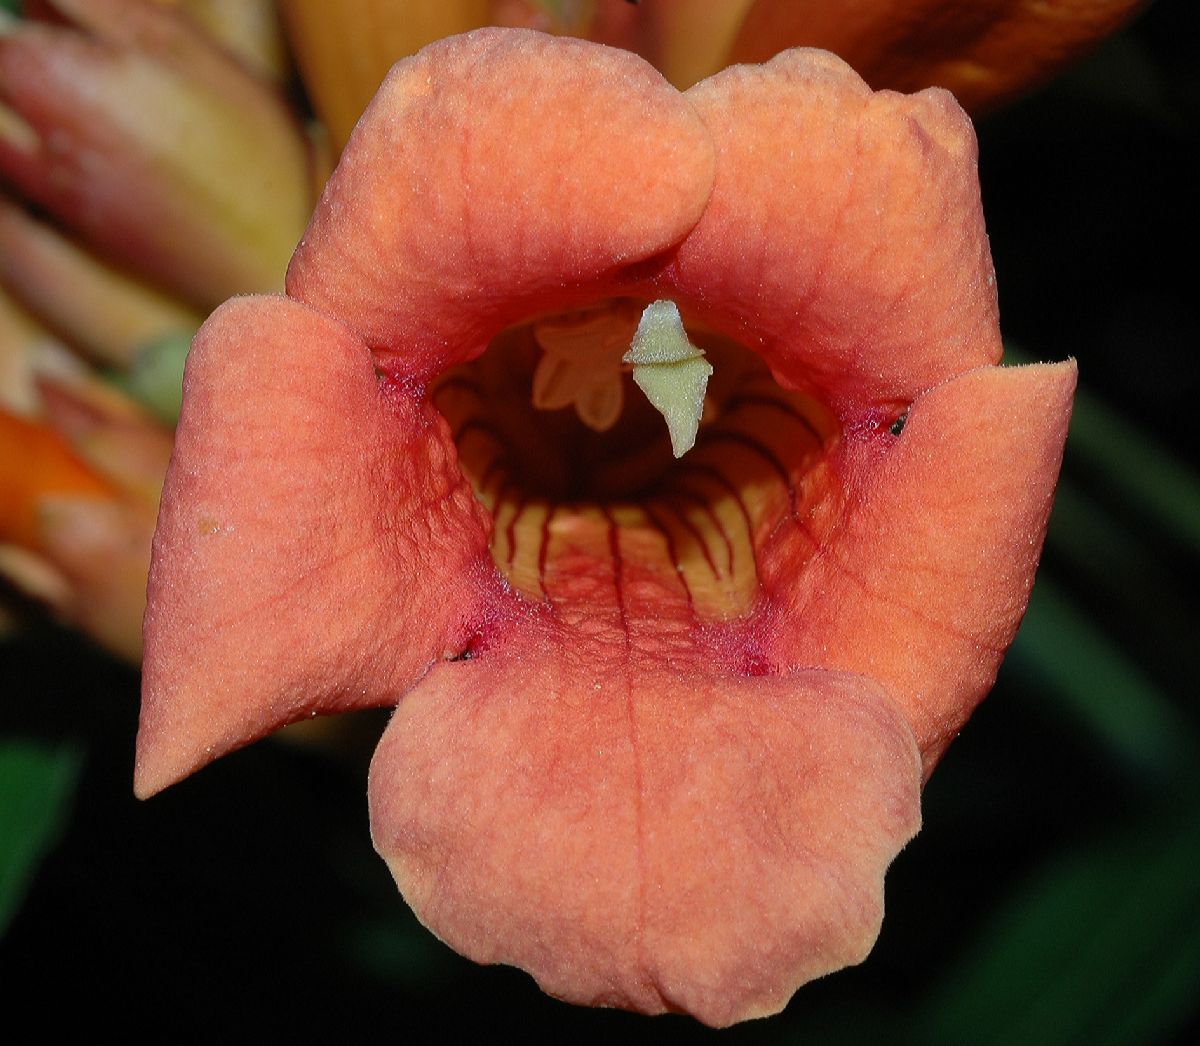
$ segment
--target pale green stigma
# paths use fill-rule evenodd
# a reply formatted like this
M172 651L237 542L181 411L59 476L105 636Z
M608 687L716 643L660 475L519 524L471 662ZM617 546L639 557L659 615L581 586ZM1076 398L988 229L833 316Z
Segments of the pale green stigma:
M623 358L624 362L633 364L633 379L653 406L662 414L667 424L674 456L678 459L694 446L703 409L707 382L713 371L702 350L689 342L677 305L668 300L658 300L647 306L643 312L630 348Z
M675 458L680 458L694 445L703 411L707 382L713 371L702 350L689 342L677 305L668 300L658 300L645 307L635 325L638 310L630 301L608 304L601 308L538 321L533 328L534 339L544 352L533 374L532 400L536 409L553 410L573 406L581 421L595 432L605 432L617 422L623 408L622 372L632 363L632 379L666 421Z

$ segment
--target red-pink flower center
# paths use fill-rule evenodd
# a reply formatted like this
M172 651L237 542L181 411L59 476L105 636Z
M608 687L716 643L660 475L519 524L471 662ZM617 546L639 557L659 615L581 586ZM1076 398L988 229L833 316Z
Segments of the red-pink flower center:
M448 372L436 385L431 396L454 432L462 467L493 520L492 554L497 566L517 591L528 598L567 604L584 595L575 582L589 574L607 576L617 556L627 580L644 588L665 614L680 610L703 622L729 620L748 611L760 587L759 550L787 525L811 533L833 491L826 464L840 432L831 412L811 397L779 387L757 355L694 322L687 323L688 336L713 366L695 446L679 460L674 457L664 420L619 366L621 356L594 352L597 381L618 379L623 385L621 415L603 432L584 422L579 409L540 410L533 391L536 371L546 352L540 331L563 318L540 318L504 331L478 360ZM628 315L628 301L611 307Z

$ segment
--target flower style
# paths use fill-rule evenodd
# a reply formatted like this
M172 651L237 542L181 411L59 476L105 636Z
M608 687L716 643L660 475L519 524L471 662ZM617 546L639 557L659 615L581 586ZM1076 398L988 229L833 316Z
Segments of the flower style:
M779 1010L803 982L864 958L880 929L884 869L918 828L920 784L988 688L1026 605L1059 465L1075 377L1073 363L1001 369L994 279L981 220L971 124L946 92L874 93L834 55L792 50L759 67L733 67L681 94L634 54L523 31L483 30L435 44L396 66L354 133L290 266L286 295L233 299L207 320L189 357L183 412L155 539L135 788L145 797L277 726L322 712L397 705L372 764L369 788L373 839L420 919L468 957L523 966L548 992L574 1002L688 1012L715 1026ZM578 327L633 334L643 307L670 300L712 367L695 447L676 460L661 419L626 381L621 417L604 433L530 400L545 341Z

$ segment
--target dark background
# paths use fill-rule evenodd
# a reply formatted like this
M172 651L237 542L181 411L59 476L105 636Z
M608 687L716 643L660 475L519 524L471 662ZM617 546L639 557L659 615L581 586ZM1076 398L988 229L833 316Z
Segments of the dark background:
M1192 0L1165 0L1054 85L980 124L981 172L1007 339L1028 358L1078 358L1082 390L1039 584L1026 624L993 692L946 757L925 793L925 828L890 871L883 935L867 963L801 989L783 1015L723 1032L726 1042L1164 1043L1196 1041L1200 1023L1200 714L1196 683L1200 630L1200 497L1195 436L1200 367L1196 216L1200 168L1200 27ZM369 844L364 769L381 716L360 716L351 759L294 744L264 743L230 757L145 804L130 795L138 678L75 635L43 623L0 646L0 735L34 739L58 769L63 823L0 947L0 999L7 1024L28 1009L42 1035L86 1013L92 1028L137 1028L174 1042L217 1034L392 1039L528 1038L539 1032L570 1041L691 1041L717 1037L685 1017L652 1019L572 1008L542 996L524 973L472 966L418 927Z

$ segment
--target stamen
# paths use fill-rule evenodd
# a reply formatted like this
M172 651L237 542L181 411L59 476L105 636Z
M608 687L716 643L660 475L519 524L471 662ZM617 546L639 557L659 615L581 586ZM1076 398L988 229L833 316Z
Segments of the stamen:
M580 316L544 320L533 325L533 337L544 352L533 373L532 402L537 409L555 410L573 405L581 421L595 432L606 432L619 420L624 400L621 360L622 351L629 342L632 317L624 310L607 308Z
M678 459L694 446L703 409L707 382L713 371L702 350L689 342L677 305L668 300L658 300L647 306L643 313L629 350L622 359L633 364L633 379L653 406L663 415L668 427L674 456Z

